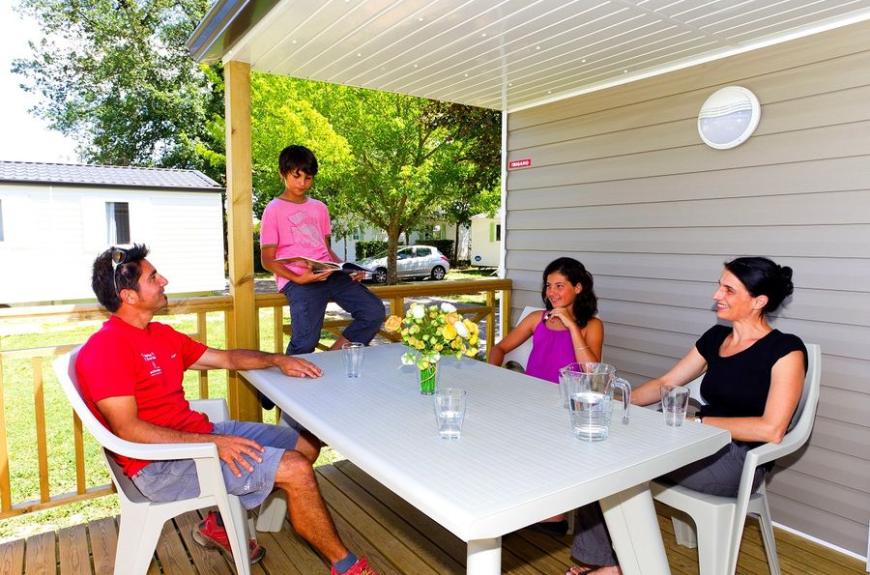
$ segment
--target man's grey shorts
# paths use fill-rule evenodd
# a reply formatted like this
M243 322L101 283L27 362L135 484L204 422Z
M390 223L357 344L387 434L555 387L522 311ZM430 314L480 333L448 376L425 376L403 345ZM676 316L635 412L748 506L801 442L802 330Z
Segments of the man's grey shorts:
M265 447L260 463L247 458L253 469L250 473L240 466L241 476L237 477L232 473L226 463L221 460L221 469L228 493L239 496L244 508L251 509L259 506L273 490L278 466L284 451L295 449L299 436L293 428L250 422L225 421L214 423L213 434L242 436L256 441ZM199 496L199 486L194 460L154 461L132 477L133 482L148 499L157 502L175 501Z

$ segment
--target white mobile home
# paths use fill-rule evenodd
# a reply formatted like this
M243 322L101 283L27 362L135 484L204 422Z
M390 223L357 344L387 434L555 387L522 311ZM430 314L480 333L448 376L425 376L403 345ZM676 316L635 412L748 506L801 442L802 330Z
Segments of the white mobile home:
M607 325L606 357L635 383L656 376L675 362L714 321L709 301L723 261L738 255L767 255L795 269L796 294L773 325L820 345L824 355L821 397L815 429L807 447L777 466L768 490L774 521L859 555L867 555L870 509L870 125L870 1L798 0L792 2L661 0L499 2L495 1L293 2L224 0L217 2L188 43L197 59L222 62L240 89L228 92L228 123L243 124L248 73L254 70L409 94L502 110L504 119L503 240L501 267L514 282L514 316L525 305L540 304L540 273L547 262L562 254L579 258L595 273L601 316ZM754 135L735 149L715 149L704 144L698 134L699 109L714 92L729 85L749 88L760 100L761 120ZM238 153L237 163L245 167L249 152ZM242 181L237 193L248 193Z
M470 229L471 246L470 253L470 262L472 266L491 267L498 267L500 264L503 214L501 209L497 214L491 217L486 214L479 214L472 217Z
M167 289L171 294L220 290L225 289L222 206L222 187L198 171L109 166L59 164L27 162L0 162L0 300L0 304L93 299L90 283L91 266L96 255L111 245L146 243L152 251L149 257L170 282Z

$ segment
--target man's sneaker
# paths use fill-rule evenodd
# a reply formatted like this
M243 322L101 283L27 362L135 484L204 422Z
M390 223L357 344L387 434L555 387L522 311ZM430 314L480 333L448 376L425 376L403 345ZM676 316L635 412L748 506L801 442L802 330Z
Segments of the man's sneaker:
M338 573L334 566L331 569L331 575L379 575L376 571L368 565L366 558L361 557L346 571L342 574Z
M218 523L219 514L214 511L210 511L204 520L201 521L192 531L192 537L199 545L205 548L216 548L223 552L232 560L232 552L227 533L225 528ZM255 539L249 540L249 557L251 564L257 564L265 555L266 549L258 545Z

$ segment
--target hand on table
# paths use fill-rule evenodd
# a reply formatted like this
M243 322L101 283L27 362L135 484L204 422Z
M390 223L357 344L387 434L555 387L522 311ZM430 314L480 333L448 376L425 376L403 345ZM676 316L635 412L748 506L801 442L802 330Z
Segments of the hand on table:
M275 354L275 365L286 375L293 377L305 377L316 378L322 376L322 371L318 366L304 359L280 354Z

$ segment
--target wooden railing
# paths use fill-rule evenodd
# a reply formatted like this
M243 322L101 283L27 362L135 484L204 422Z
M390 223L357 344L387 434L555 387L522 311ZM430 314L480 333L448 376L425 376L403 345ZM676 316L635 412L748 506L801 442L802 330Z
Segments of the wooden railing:
M0 476L0 519L107 495L113 492L111 484L94 485L94 476L107 477L95 445L87 455L86 445L94 441L83 434L80 420L73 414L70 428L50 432L49 427L57 423L46 419L46 402L64 402L60 409L70 413L50 367L50 360L82 343L88 334L82 333L76 340L41 346L5 349L0 338ZM483 293L484 304L459 305L461 313L475 322L485 321L486 349L490 349L494 341L496 322L496 296L500 292L501 328L503 332L509 327L511 280L490 279L477 281L433 282L372 287L372 292L389 303L391 313L402 312L408 299ZM188 334L205 344L220 347L233 339L231 332L232 297L214 296L174 301L156 321L168 321L192 316L193 329L184 329ZM22 321L56 322L69 326L106 319L107 313L95 304L0 309L0 321L4 325ZM38 471L38 496L13 497L14 477L26 475L27 462L13 460L10 454L7 414L14 410L13 416L32 425L35 449L27 451L27 460L35 453L35 466ZM291 331L285 320L286 301L281 294L257 295L259 347L282 353L286 335ZM75 470L74 486L56 488L51 481L52 443L71 451ZM223 337L209 336L209 314L222 315ZM198 397L210 397L209 372L198 372ZM324 331L337 336L349 320L329 319L324 323ZM21 373L28 361L32 386L32 400L27 402L22 393L27 377ZM271 308L271 330L261 325L261 315L267 322ZM13 377L4 376L13 366L17 374ZM94 323L89 332L98 330L98 323ZM226 374L229 385L234 374ZM9 402L10 395L15 398L14 404ZM388 339L392 335L381 332ZM64 454L53 454L57 459Z

